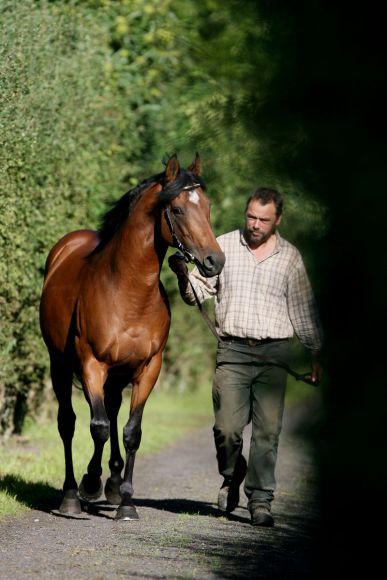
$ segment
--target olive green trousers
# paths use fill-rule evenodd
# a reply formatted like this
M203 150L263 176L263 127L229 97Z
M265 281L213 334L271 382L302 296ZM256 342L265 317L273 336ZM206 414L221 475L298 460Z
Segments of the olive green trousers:
M276 486L275 471L277 459L277 450L282 424L287 377L286 371L280 367L260 361L256 355L269 357L283 364L289 364L289 341L280 340L254 346L245 345L238 342L224 340L219 342L216 360L216 367L213 385L213 401L215 420L213 427L219 473L226 479L231 479L239 457L242 451L244 429L251 420L252 432L244 489L248 502L248 507L251 512L257 504L265 504L269 507L273 499Z

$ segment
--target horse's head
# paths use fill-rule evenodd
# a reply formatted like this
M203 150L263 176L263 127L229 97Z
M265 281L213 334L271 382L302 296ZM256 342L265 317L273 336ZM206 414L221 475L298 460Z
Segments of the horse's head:
M160 195L162 204L164 208L162 222L162 236L170 246L176 247L182 251L187 261L194 262L203 276L210 277L220 274L225 262L225 257L217 242L210 223L210 203L204 192L204 184L200 177L200 161L198 153L195 160L187 170L182 170L175 155L170 158L167 163L164 178L164 187Z

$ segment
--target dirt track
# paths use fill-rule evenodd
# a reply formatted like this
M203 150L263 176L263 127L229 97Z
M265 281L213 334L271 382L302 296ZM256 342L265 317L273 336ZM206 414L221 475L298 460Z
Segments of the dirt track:
M88 511L76 518L63 517L50 505L34 510L20 518L12 518L0 523L0 578L9 580L58 578L62 579L189 578L211 579L220 578L243 578L299 580L316 578L316 539L320 521L317 497L317 484L311 449L297 432L316 411L309 409L286 410L283 433L280 444L277 474L278 488L273 508L276 526L270 529L251 527L243 491L240 507L227 519L219 514L215 502L221 479L217 472L211 426L196 432L190 437L151 457L137 458L134 480L136 505L140 516L140 521L113 522L114 508L101 501L90 505ZM245 447L247 453L249 433L247 429Z

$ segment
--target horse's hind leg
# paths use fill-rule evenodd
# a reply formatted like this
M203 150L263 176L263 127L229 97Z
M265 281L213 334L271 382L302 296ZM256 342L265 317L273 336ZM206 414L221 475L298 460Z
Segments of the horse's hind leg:
M90 500L98 499L102 493L102 483L101 479L102 471L102 457L104 446L109 437L110 431L110 423L104 405L104 396L103 389L107 374L106 367L91 357L83 366L82 379L83 388L90 408L91 419L90 424L90 430L94 443L94 452L87 469L87 473L83 477L79 490L80 495L84 498Z
M124 466L124 462L121 456L120 451L117 428L117 417L122 401L122 390L125 385L115 385L108 380L105 386L105 406L108 417L110 421L110 432L111 454L109 462L109 466L111 474L106 482L105 489L105 494L106 498L111 504L116 505L120 504L121 500L120 491L120 486L122 482L121 472Z
M53 388L58 401L58 430L63 442L65 459L65 479L63 487L64 496L59 511L68 514L77 514L81 513L81 505L78 496L78 487L74 475L72 453L72 441L74 433L76 416L73 410L71 399L72 389L72 378L73 372L70 366L62 364L53 357L51 357L51 376Z
M161 353L154 357L138 379L132 383L131 406L129 420L125 427L123 432L126 455L125 469L123 481L120 487L121 502L117 510L116 517L117 520L129 520L138 519L138 515L132 499L133 497L133 472L136 453L140 445L141 439L141 426L143 410L147 399L155 384L159 374L161 366Z

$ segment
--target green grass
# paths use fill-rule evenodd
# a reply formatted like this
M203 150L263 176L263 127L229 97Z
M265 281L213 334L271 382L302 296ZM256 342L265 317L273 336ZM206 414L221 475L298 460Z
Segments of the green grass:
M56 404L53 402L52 419L44 424L28 421L21 437L16 437L0 445L0 516L19 514L30 508L55 502L64 480L64 469L63 446L57 430L56 417ZM142 439L138 456L155 452L176 441L194 429L211 423L212 417L211 390L209 387L190 394L153 391L145 407L142 426ZM91 458L93 446L89 428L89 408L81 393L75 391L73 403L77 418L73 447L74 466L76 479L80 481ZM118 421L120 434L128 418L130 394L126 390ZM104 474L108 473L109 446L107 443L103 459Z

